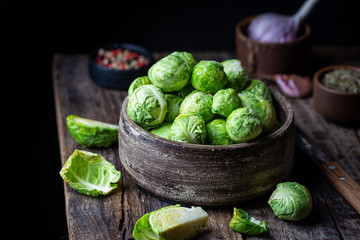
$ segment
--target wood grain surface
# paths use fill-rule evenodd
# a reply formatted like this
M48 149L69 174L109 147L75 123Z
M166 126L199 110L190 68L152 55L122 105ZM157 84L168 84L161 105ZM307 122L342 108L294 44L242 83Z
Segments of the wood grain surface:
M249 202L226 208L205 208L209 215L209 225L201 230L195 240L283 239L359 239L360 233L360 215L331 185L321 174L317 167L296 148L295 155L295 164L287 181L296 181L308 187L313 197L313 210L307 219L297 222L280 221L274 214L267 203L270 193ZM101 154L110 162L114 164L116 169L123 173L117 190L108 196L96 198L83 195L74 190L64 183L65 202L69 239L73 240L92 239L132 239L132 231L135 223L143 214L174 203L157 197L137 186L121 166L117 146L108 149L94 148L86 150ZM86 149L74 141L67 129L65 119L67 115L73 114L92 119L117 124L122 103L128 93L102 88L92 82L88 74L87 61L87 54L68 55L56 54L53 61L53 80L59 141L62 165L75 149ZM328 152L334 156L336 160L356 183L360 184L360 131L358 126L343 126L327 121L314 110L312 97L302 99L289 99L294 109L296 124L300 127ZM233 207L238 207L247 211L249 215L265 222L269 232L259 236L249 236L234 232L228 227L232 216ZM341 49L336 53L333 48L320 48L312 50L313 58L319 64L334 64L330 61L341 61L348 64L360 64L358 58L359 48L351 49ZM194 56L198 59L211 59L220 61L236 57L234 52L193 52ZM154 53L156 60L168 53Z

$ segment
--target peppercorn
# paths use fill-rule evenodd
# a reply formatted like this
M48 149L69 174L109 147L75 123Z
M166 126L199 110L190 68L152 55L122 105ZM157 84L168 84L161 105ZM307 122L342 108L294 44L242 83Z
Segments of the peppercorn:
M109 68L123 70L138 69L145 66L149 64L149 59L142 55L136 52L133 52L127 49L120 49L122 48L112 49L106 50L102 48L100 48L97 55L96 62L100 65Z

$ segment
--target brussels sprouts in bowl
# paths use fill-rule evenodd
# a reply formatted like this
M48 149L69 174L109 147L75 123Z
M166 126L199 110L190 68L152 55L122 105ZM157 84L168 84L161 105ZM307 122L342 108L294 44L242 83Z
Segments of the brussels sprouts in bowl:
M119 153L121 162L128 173L136 182L141 187L163 198L183 203L210 206L230 205L257 197L272 190L275 185L287 177L293 164L295 130L294 123L294 115L291 106L283 96L278 91L272 91L273 99L273 104L277 114L279 126L275 131L259 139L249 142L226 145L204 145L174 141L155 135L144 129L134 122L127 113L128 98L123 102L119 123Z
M293 161L295 132L292 108L283 96L275 91L271 91L261 80L248 80L240 61L235 59L221 62L209 60L197 62L190 52L174 52L157 61L148 72L148 78L135 79L129 90L129 95L122 105L119 123L119 152L122 165L140 186L153 193L167 199L194 205L228 205L253 198L269 191L289 174Z

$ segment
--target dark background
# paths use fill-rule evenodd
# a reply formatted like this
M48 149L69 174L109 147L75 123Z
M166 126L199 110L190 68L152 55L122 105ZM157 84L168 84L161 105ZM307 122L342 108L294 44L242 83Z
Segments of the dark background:
M51 65L53 54L59 52L71 54L87 52L99 44L113 42L125 42L141 45L152 51L171 51L234 50L234 28L237 21L249 15L271 11L284 14L293 14L303 2L302 0L265 0L233 1L227 0L193 1L91 1L78 2L72 1L0 1L1 53L2 58L1 77L3 84L3 97L9 91L10 97L3 100L5 112L16 111L11 121L12 125L17 124L20 131L12 136L10 143L15 148L11 160L17 169L21 167L20 184L7 195L10 201L13 192L18 193L21 204L20 212L15 216L20 230L15 235L23 233L30 239L67 239L67 231L63 190L63 182L59 174L61 167L57 136L52 84ZM321 0L308 20L312 28L312 45L360 45L359 0Z

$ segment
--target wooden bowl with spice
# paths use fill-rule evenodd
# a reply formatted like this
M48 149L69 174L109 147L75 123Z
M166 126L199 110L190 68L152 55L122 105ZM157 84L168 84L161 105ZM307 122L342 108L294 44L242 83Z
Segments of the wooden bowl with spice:
M295 131L293 110L286 98L276 91L272 91L273 97L273 103L276 110L279 128L270 134L254 141L228 145L203 145L178 142L159 137L143 129L132 120L127 113L127 98L123 103L120 115L119 126L119 154L122 165L138 185L160 197L170 200L191 205L214 206L231 205L252 199L273 190L274 186L285 179L289 174L293 165Z
M323 68L317 71L314 76L314 89L313 96L315 109L326 118L336 122L347 123L360 122L360 68L354 66L344 65L331 65Z
M113 43L99 46L99 47L91 51L89 58L89 74L94 82L103 87L122 90L128 90L129 87L132 81L138 77L147 75L147 72L153 63L153 57L150 51L140 46L132 44L122 43Z

